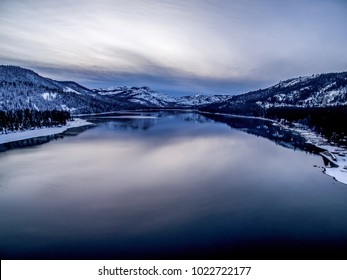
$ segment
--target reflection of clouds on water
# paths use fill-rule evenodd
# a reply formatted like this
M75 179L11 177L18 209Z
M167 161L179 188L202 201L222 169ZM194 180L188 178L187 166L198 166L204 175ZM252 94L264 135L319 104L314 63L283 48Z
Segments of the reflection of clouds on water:
M278 158L270 143L265 142L253 137L248 137L238 132L231 135L213 135L206 134L204 138L198 136L191 131L185 135L179 135L157 139L154 144L151 137L140 137L127 135L122 137L107 137L103 139L96 131L98 138L88 138L88 141L73 141L63 145L51 145L45 149L24 155L17 153L21 161L14 161L12 166L3 167L3 170L17 168L19 176L11 178L11 185L25 187L28 181L35 185L56 186L58 182L71 190L70 195L74 194L80 197L81 193L87 193L98 186L113 193L117 191L159 188L163 186L177 185L178 189L186 185L197 184L197 186L204 186L217 180L221 180L225 176L232 180L240 181L240 174L245 172L260 175L263 171L266 175L271 169L286 168L285 164ZM29 165L26 156L33 162L37 161L38 165ZM261 141L261 150L253 148ZM259 164L259 160L266 160L266 165ZM40 174L46 174L43 176L38 176L37 172L39 167ZM44 165L39 164L45 161ZM273 151L268 153L267 150ZM249 178L245 180L253 180Z
M312 166L320 161L318 157L277 146L267 139L232 129L221 123L190 123L182 119L163 118L130 120L157 122L149 129L122 129L114 125L124 120L109 120L78 135L38 146L33 149L18 149L0 154L0 214L0 225L1 229L0 250L5 253L17 251L22 255L32 248L42 248L34 252L40 257L47 252L53 257L60 253L64 257L113 258L140 258L164 256L170 257L175 250L181 250L180 258L190 252L204 252L208 254L221 251L233 257L239 246L258 246L258 240L267 245L280 236L286 241L315 239L329 240L331 231L346 241L345 219L335 218L346 211L346 195L333 186L333 180ZM286 254L285 243L275 243L275 253ZM332 219L336 219L330 224L331 230L321 226L322 219ZM247 250L248 256L254 252Z

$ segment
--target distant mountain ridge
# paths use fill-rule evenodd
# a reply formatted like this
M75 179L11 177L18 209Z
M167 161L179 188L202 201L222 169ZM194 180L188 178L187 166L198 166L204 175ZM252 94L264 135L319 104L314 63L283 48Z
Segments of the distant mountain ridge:
M152 90L148 87L128 87L110 87L107 89L94 89L94 92L106 96L110 96L142 105L149 107L168 108L176 108L180 107L185 108L193 108L198 107L212 103L225 101L229 99L231 95L205 95L199 94L187 96L179 97L173 97L168 95L164 93L158 92Z
M163 93L152 90L148 87L111 87L107 89L96 89L92 90L82 86L75 82L71 81L58 81L43 77L31 70L15 66L0 66L0 109L5 111L21 109L48 110L56 109L69 111L74 114L87 113L95 113L120 110L156 108L194 108L214 102L226 100L230 97L226 95L222 96L196 95L176 98Z
M69 111L73 114L86 113L94 113L121 110L156 108L175 108L198 109L210 111L249 115L262 115L268 108L295 107L326 107L340 105L347 105L347 72L322 74L289 79L267 88L238 95L194 95L179 97L173 97L161 92L154 91L148 87L110 87L106 89L89 89L71 81L57 81L43 77L31 70L15 66L0 66L0 110L32 109L41 110L51 110L56 109Z
M175 98L171 97L166 94L159 92L154 91L147 87L130 87L125 86L121 87L110 87L107 89L94 89L94 92L99 94L103 96L106 96L123 100L137 104L141 106L152 107L170 107L174 105L176 101Z

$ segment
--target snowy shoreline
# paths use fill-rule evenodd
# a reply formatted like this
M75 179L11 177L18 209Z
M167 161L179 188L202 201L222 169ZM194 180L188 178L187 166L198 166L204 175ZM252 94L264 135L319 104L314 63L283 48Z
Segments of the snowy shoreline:
M87 121L82 119L76 118L76 119L72 121L68 121L66 125L64 126L58 127L54 127L36 128L32 130L20 131L13 132L6 134L0 134L0 144L4 144L6 143L29 139L39 137L52 135L61 133L71 128L81 127L84 126L89 125L93 125L93 124Z
M222 115L232 117L258 119L272 122L286 129L288 129L298 133L305 139L308 144L311 144L324 151L320 153L322 157L331 162L334 167L324 167L324 173L327 175L332 177L336 180L347 185L347 149L332 145L331 145L328 140L320 136L306 128L292 128L271 119L259 117L246 116L222 113L200 112L215 115ZM59 127L42 128L32 129L34 130L19 131L0 135L0 144L3 144L27 139L45 136L57 134L61 133L71 128L80 127L94 124L82 119L77 118L73 121L68 121L67 125Z
M310 144L322 150L319 154L331 163L332 163L333 167L324 167L324 174L333 177L337 181L347 185L347 149L330 144L328 140L307 128L294 128L286 126L275 120L267 118L259 117L248 116L238 115L232 114L222 113L200 112L203 113L226 116L232 117L247 118L269 121L276 124L281 127L295 132L301 135L305 139L307 144Z
M319 135L315 132L307 128L292 128L281 125L285 128L289 129L298 133L305 139L307 144L310 144L322 150L319 154L324 158L330 162L332 166L331 167L327 166L324 167L324 173L327 175L333 177L337 181L347 185L347 149L342 147L337 146L330 143L329 140Z

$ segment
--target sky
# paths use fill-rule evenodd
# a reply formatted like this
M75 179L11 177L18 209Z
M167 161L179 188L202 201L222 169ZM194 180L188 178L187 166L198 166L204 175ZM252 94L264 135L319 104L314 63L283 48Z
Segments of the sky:
M0 0L0 64L22 66L33 70L44 76L60 80L72 80L90 88L114 86L146 86L175 95L202 93L209 94L237 94L266 87L289 78L320 73L347 71L347 0L166 0Z

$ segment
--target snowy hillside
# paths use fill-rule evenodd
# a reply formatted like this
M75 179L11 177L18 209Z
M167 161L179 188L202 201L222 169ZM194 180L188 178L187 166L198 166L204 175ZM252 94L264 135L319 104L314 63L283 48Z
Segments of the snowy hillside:
M67 110L74 114L103 112L119 110L154 108L200 108L204 110L253 115L261 115L269 108L292 107L324 107L338 105L347 105L347 72L315 75L290 79L279 83L271 87L235 96L223 95L203 95L199 94L181 97L173 97L161 92L154 91L148 87L110 87L106 89L97 89L91 90L71 81L57 81L43 77L30 70L15 66L0 66L0 110L32 109L41 110Z
M267 107L270 106L283 106L287 105L292 106L307 106L322 107L338 105L347 105L347 73L339 73L337 74L328 74L314 75L310 77L302 77L281 82L269 89L276 93L272 96L267 98L266 100L262 101L262 105Z
M147 87L128 87L110 87L106 89L95 89L94 92L104 96L108 96L142 105L148 107L170 107L174 105L176 101L176 99L167 95L163 93L154 91Z
M95 89L94 92L106 96L113 97L142 105L148 107L171 108L194 108L213 103L217 102L221 102L226 100L231 97L228 95L203 95L199 94L195 95L180 97L172 97L164 93L158 92L153 90L148 87L115 87L113 86L106 89Z
M57 81L43 77L31 70L15 66L0 66L0 109L5 111L21 109L50 110L56 109L69 111L74 114L83 113L91 113L130 109L159 108L194 108L215 102L225 100L230 96L213 96L201 95L187 96L178 98L172 97L164 93L155 91L147 87L110 87L106 89L99 89L91 90L72 81Z
M272 107L325 107L339 105L347 105L347 71L340 73L334 73L315 75L290 79L279 83L271 87L235 96L233 96L225 102L221 102L209 105L205 109L207 110L229 112L244 114L260 114L265 110Z
M204 95L198 94L196 95L186 96L178 98L177 99L177 104L184 106L201 106L209 104L223 102L227 100L232 97L229 95Z
M5 110L3 111L22 109L51 110L55 109L60 110L66 110L72 113L87 113L107 111L132 107L122 102L112 99L96 95L94 92L74 82L61 82L45 78L30 70L15 66L0 66L0 110Z

